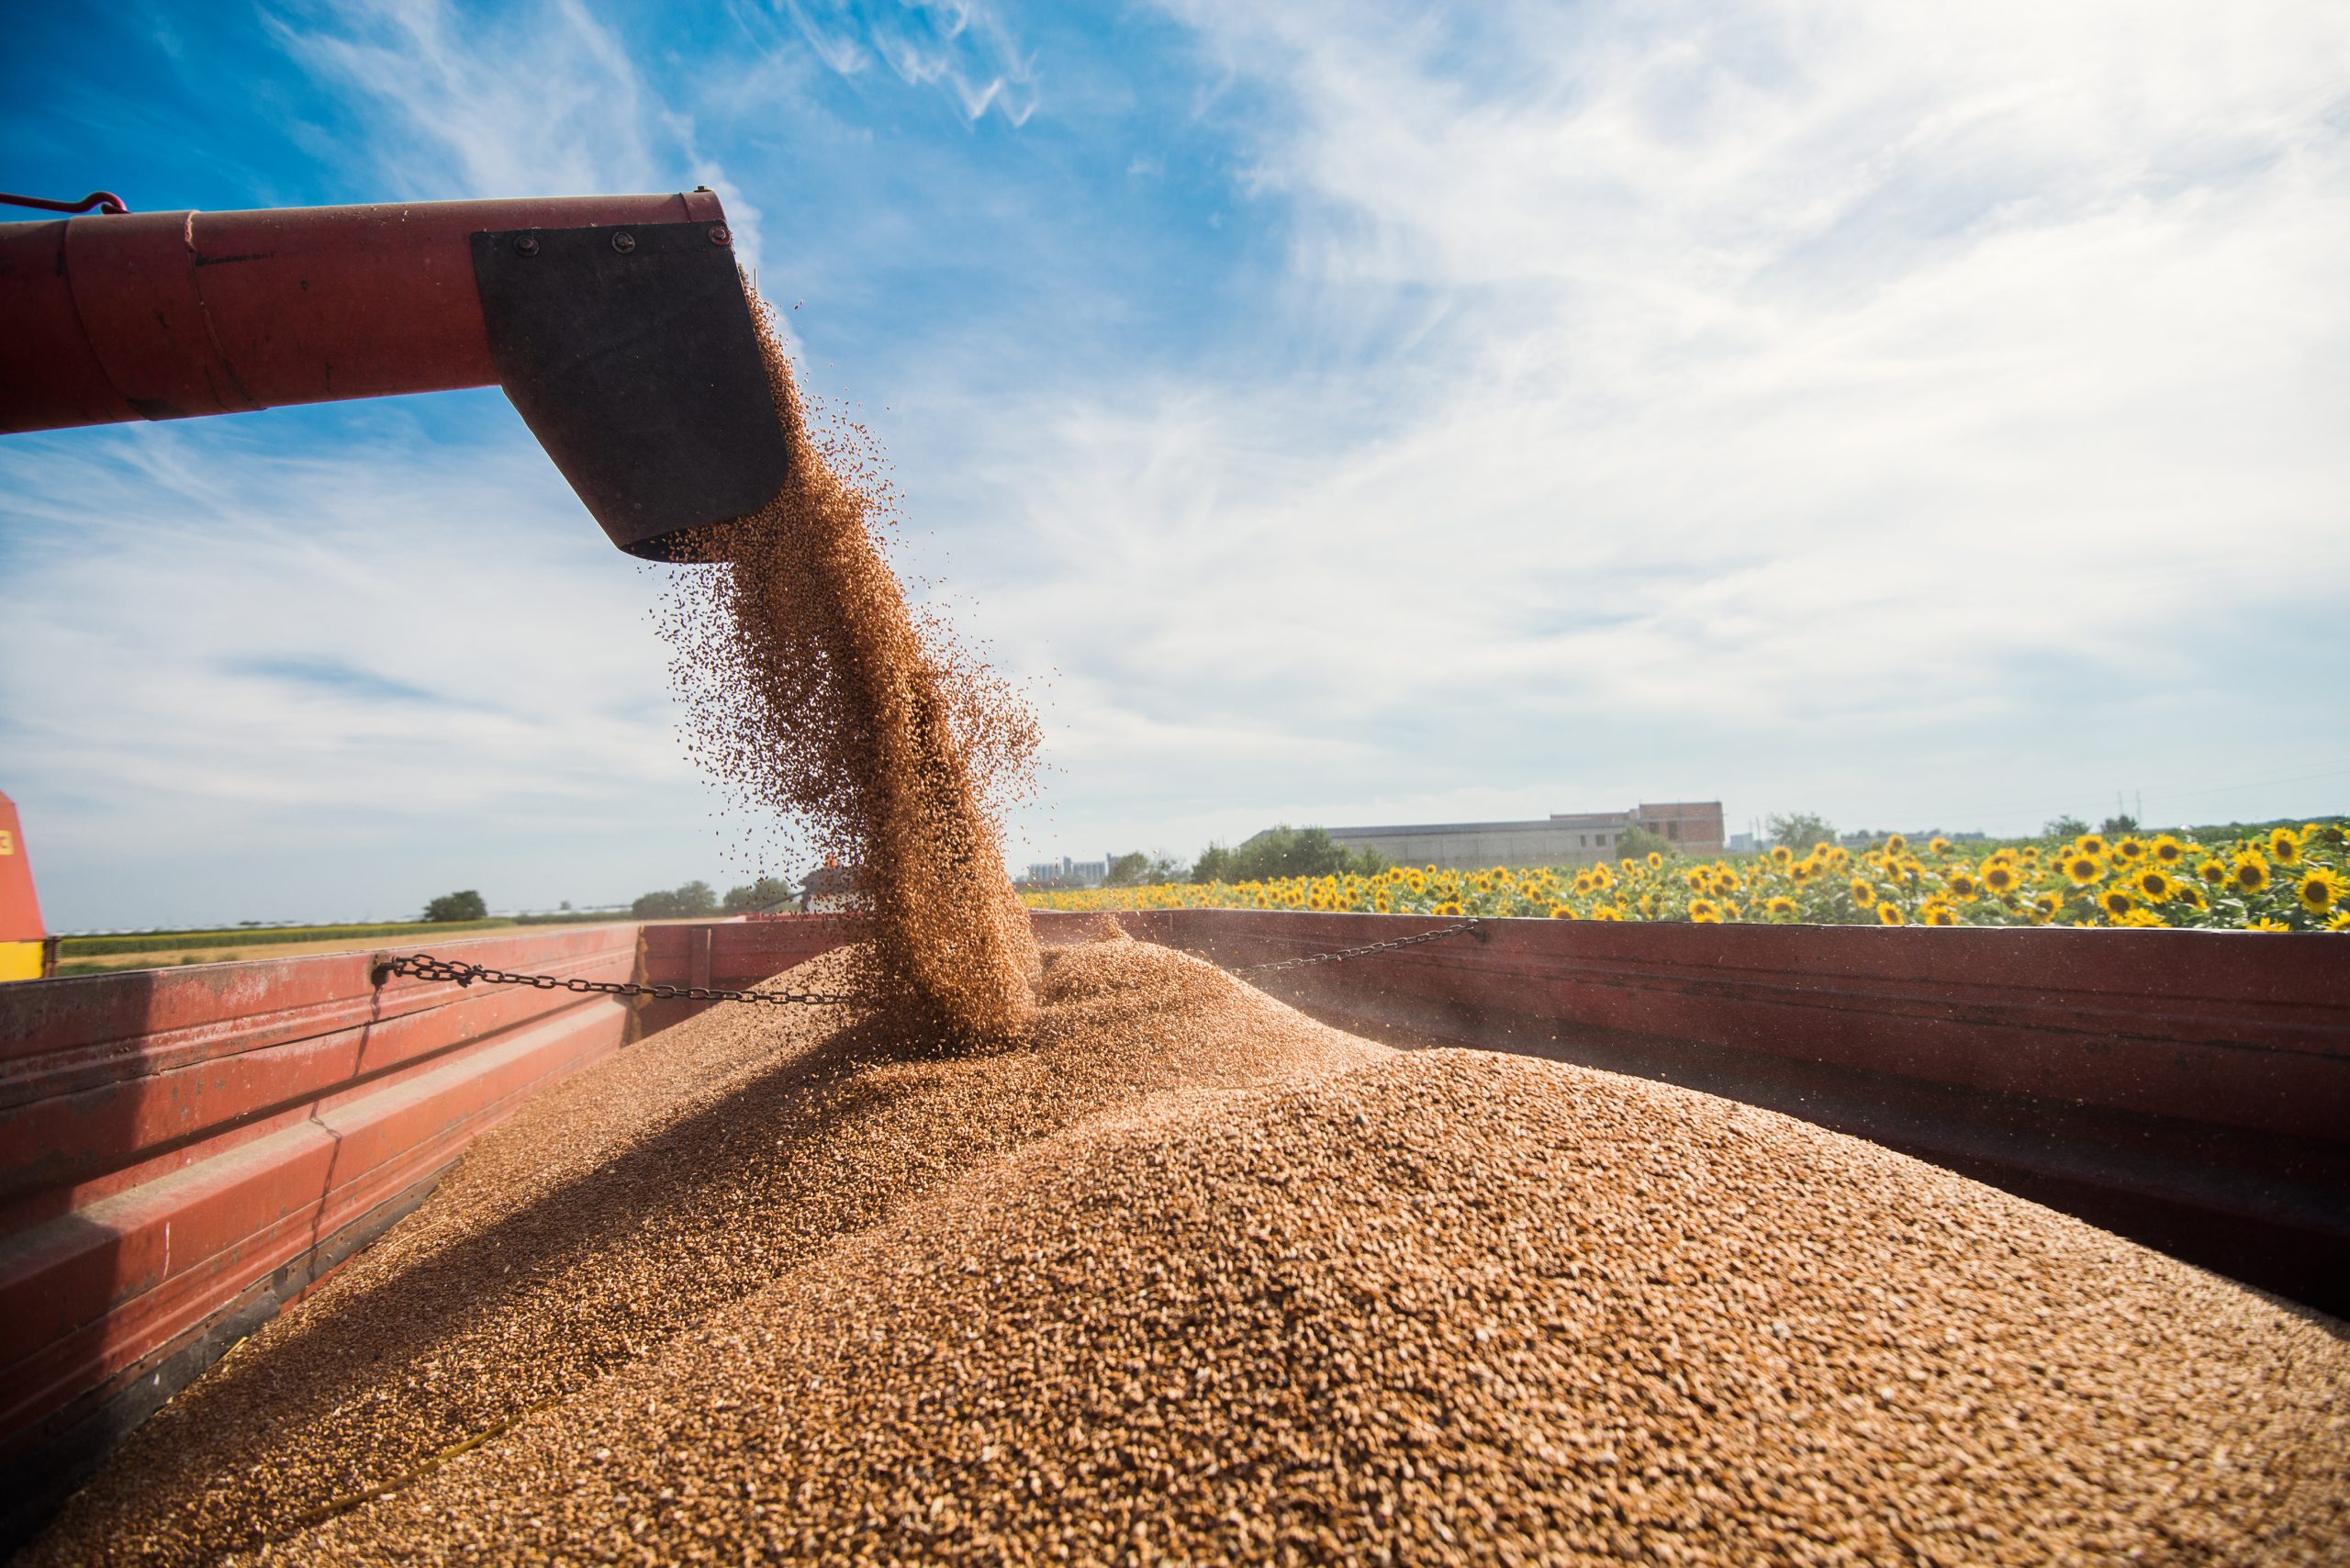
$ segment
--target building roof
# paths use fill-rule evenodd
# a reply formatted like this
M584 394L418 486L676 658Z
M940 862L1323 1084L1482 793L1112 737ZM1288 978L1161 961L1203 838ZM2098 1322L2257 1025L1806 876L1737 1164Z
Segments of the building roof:
M1325 830L1334 838L1351 835L1374 835L1472 834L1516 829L1555 829L1572 824L1573 819L1551 819L1480 823L1336 827Z

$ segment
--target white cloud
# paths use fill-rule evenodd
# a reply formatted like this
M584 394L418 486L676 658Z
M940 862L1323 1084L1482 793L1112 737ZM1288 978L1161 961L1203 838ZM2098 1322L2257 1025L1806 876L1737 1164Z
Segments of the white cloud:
M272 454L234 420L21 439L0 450L0 480L11 492L13 613L0 622L0 666L37 674L11 685L2 714L51 922L65 929L105 920L395 913L453 885L482 885L497 903L627 896L722 860L704 835L711 801L680 756L650 612L655 577L610 548L541 455L525 444L451 450L419 464L409 439L324 442L313 458Z
M340 90L356 95L379 111L362 158L386 197L420 200L665 191L707 184L721 196L744 265L758 266L763 216L717 161L699 150L693 119L648 87L624 45L580 0L535 0L499 18L460 14L445 0L329 0L298 20L277 15L267 19L284 49Z
M1228 833L1290 813L1392 821L1481 778L1535 813L1685 791L1730 794L1732 813L1803 805L1895 823L1936 813L2021 827L2135 779L2177 785L2297 771L2315 732L2350 733L2337 681L2350 642L2328 610L2350 573L2339 499L2350 480L2350 146L2339 62L2350 54L2350 14L2331 6L1506 6L1467 14L1176 0L1213 56L1270 97L1247 182L1292 215L1290 362L1087 396L1010 439L1002 483L1026 495L1020 568L982 591L1004 621L1050 628L1023 656L1086 673L1063 684L1064 753L1094 767L1106 752ZM1198 735L1213 713L1302 739L1278 765ZM2200 759L2213 714L2254 698L2297 722L2230 730L2235 760ZM1113 801L1065 810L1080 834L1147 836L1147 819ZM1343 737L1384 737L1374 759L1323 750Z
M992 109L1015 127L1024 125L1038 106L1039 83L1034 61L1023 53L1013 34L993 7L963 0L898 0L897 5L862 6L778 0L776 9L828 69L847 79L862 75L878 58L902 84L938 90L950 96L966 120L976 123Z

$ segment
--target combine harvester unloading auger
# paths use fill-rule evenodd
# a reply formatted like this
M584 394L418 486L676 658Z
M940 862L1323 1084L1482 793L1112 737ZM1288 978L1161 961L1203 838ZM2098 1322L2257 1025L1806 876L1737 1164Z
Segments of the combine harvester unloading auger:
M875 1002L930 1019L958 1040L1002 1039L1028 1012L1035 948L1002 865L986 786L1034 751L1035 722L912 617L874 534L875 498L832 468L810 434L789 363L742 275L719 196L689 193L207 213L130 214L101 192L102 212L0 226L0 433L247 411L294 404L498 385L615 545L643 559L723 565L672 602L664 634L692 639L671 661L698 672L690 718L705 765L753 809L809 824L814 846L860 868L859 893L872 937L866 992ZM986 735L975 765L966 727Z
M273 407L499 385L614 544L645 559L674 559L690 531L759 511L784 487L789 457L768 393L768 375L720 197L702 188L688 193L209 212L105 212L0 225L0 433L252 411Z

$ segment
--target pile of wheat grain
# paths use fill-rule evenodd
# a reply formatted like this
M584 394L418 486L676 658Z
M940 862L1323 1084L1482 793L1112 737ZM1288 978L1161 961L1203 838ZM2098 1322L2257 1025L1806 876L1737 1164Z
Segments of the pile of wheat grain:
M1319 1026L1189 958L1107 939L1050 957L1033 1027L1009 1051L949 1057L823 1019L706 1014L560 1088L477 1149L431 1204L151 1422L39 1546L35 1562L272 1560L1071 1562L2337 1562L2350 1532L2350 1352L2339 1327L2060 1215L1857 1140L1702 1094L1558 1064L1452 1051L1395 1053Z

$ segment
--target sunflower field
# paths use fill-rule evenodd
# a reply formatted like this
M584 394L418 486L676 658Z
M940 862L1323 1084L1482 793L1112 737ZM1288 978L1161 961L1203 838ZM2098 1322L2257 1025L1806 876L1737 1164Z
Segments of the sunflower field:
M1968 926L2179 927L2265 931L2350 931L2349 834L2338 822L2273 829L2212 845L2166 833L2015 843L1990 847L1937 838L1917 846L1897 834L1860 849L1821 842L1800 855L1784 846L1758 855L1696 860L1658 855L1572 867L1461 871L1397 867L1381 873L1237 882L1173 883L1023 895L1032 908L1082 912L1125 909L1225 908L1632 921Z

